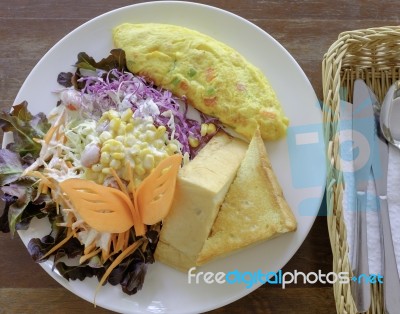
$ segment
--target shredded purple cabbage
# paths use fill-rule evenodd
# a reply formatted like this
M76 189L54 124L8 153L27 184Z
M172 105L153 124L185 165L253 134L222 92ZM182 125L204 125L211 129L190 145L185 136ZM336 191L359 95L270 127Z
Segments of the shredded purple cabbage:
M144 79L129 72L121 72L115 68L107 73L99 71L97 76L84 76L79 79L79 82L83 82L84 86L81 91L84 95L89 95L92 113L101 115L102 113L111 109L130 108L135 112L141 102L152 99L159 109L159 114L152 115L156 126L164 125L171 136L182 144L181 150L183 154L188 153L191 160L197 153L210 139L214 134L201 136L201 123L214 123L218 129L220 125L217 118L211 117L199 112L200 121L188 117L188 106L186 98L178 98L172 95L170 91L156 87L152 84L147 83ZM194 148L189 145L189 137L196 138L199 142L199 146ZM173 114L175 129L174 131L168 124L170 117L167 112L168 110Z

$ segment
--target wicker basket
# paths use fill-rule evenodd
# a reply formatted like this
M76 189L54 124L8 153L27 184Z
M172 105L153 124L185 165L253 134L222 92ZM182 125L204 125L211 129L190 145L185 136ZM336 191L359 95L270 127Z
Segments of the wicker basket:
M325 136L328 146L328 166L327 189L328 227L333 255L333 272L352 272L349 260L346 228L344 223L342 202L343 190L342 174L340 170L339 145L337 134L338 122L340 118L339 109L341 99L352 102L351 96L353 92L353 83L356 78L363 78L381 101L390 85L400 78L400 26L392 26L344 32L340 34L337 41L332 45L324 56L322 64L324 122L326 123ZM334 288L334 295L338 313L357 313L351 293L350 284L343 284L335 283ZM383 313L382 287L376 284L371 286L372 305L368 313Z

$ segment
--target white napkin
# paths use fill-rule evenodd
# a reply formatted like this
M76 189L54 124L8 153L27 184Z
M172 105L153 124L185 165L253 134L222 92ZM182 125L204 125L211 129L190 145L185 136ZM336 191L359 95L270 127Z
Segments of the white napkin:
M349 247L349 255L350 261L352 261L354 234L354 221L356 201L354 176L352 172L354 171L350 156L352 147L351 145L352 135L351 131L352 109L352 104L342 100L340 110L339 133L340 150L341 162L345 186L342 205L343 205L344 219L347 232L347 239ZM400 270L400 150L390 144L389 151L388 188L388 204L393 241L397 263L398 270ZM383 274L382 269L381 244L379 224L378 207L374 183L371 176L368 184L367 209L367 233L369 274Z

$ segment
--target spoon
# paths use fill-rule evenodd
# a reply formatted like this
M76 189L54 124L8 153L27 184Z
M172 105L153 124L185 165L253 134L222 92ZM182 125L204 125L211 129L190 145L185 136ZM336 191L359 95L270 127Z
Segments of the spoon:
M387 314L397 313L400 306L400 301L398 297L400 290L400 280L399 280L397 267L392 238L389 214L387 204L387 195L383 197L380 196L380 214L381 230L383 250L384 284L384 307ZM398 81L391 86L386 95L382 104L379 121L382 133L388 142L400 149L400 124L398 123L400 116L400 81Z
M387 141L399 149L400 149L400 92L400 81L397 81L392 85L388 91L382 104L380 116L380 122L381 130L383 134Z

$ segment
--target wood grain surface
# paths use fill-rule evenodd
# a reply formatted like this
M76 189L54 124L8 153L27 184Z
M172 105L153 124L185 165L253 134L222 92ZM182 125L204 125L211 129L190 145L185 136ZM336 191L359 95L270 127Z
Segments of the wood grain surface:
M321 66L323 55L342 31L379 26L394 25L399 24L400 8L397 1L288 1L248 0L244 1L222 0L198 1L224 9L246 18L266 31L282 44L298 62L311 82L319 99L322 99ZM87 0L83 1L73 0L54 1L46 0L1 0L0 11L0 109L9 109L18 91L28 74L43 55L59 40L71 31L88 20L113 9L139 2L130 0ZM18 236L11 240L9 234L0 234L0 313L111 313L79 298L63 288L32 261ZM240 300L210 312L215 314L230 313L336 313L332 286L322 284L307 285L303 284L291 284L284 290L274 285L265 285ZM323 205L320 214L303 244L295 255L282 270L308 272L321 270L324 274L332 271L332 258Z

